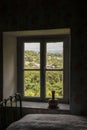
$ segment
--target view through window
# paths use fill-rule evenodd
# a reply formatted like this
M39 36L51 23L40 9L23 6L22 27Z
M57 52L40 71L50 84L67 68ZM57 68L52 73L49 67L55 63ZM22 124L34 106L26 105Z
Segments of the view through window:
M40 43L24 43L24 71L25 69L24 74L24 95L27 96L36 96L40 97Z
M55 94L56 97L61 97L59 98L63 97L63 42L57 42L51 43L49 41L46 45L46 97L51 97L51 92L53 89L56 93Z
M44 65L44 69L41 69L41 65L39 64L42 64L40 60L41 55L40 51L43 51L40 48L40 43L34 42L35 43L29 42L26 43L24 43L24 94L25 96L36 97L40 97L40 76L41 72L39 71L44 71L45 75L46 76L42 78L44 78L46 83L43 83L46 85L45 92L46 98L50 98L51 96L51 91L54 90L56 91L56 97L58 97L62 98L63 96L63 42L47 42L45 46L46 46L44 52L46 52L46 57L42 57L46 59Z

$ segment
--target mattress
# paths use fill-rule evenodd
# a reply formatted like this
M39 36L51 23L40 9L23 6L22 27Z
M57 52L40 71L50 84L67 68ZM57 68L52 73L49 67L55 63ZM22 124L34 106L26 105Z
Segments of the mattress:
M87 117L73 115L61 114L29 114L25 116L21 119L17 121L12 123L13 124L10 124L6 130L87 130Z

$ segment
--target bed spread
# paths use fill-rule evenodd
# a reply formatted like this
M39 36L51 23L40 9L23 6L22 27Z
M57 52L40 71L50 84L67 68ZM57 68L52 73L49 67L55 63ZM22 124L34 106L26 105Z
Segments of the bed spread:
M9 126L6 130L87 130L87 117L78 116L74 115L60 114L28 114L18 121L15 122L10 125Z

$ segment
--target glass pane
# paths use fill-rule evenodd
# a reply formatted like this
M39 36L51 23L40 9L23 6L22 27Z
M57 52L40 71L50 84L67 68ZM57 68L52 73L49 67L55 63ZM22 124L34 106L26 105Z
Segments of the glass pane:
M63 66L63 42L55 42L51 43L47 43L46 49L47 47L46 52L47 52L46 57L46 68L49 69L60 69L61 68L62 70Z
M61 71L47 71L46 74L46 98L51 98L52 96L51 92L54 90L55 92L55 97L58 98L63 98L63 72Z
M28 96L35 97L33 96L37 97L40 97L40 72L38 71L24 71L24 96Z
M39 69L40 67L40 43L24 43L24 68L27 69Z

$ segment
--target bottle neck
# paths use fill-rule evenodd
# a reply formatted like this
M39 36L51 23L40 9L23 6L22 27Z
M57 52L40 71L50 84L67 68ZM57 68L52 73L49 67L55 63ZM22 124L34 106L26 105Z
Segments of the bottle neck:
M52 98L54 101L55 97L55 91L52 91Z

